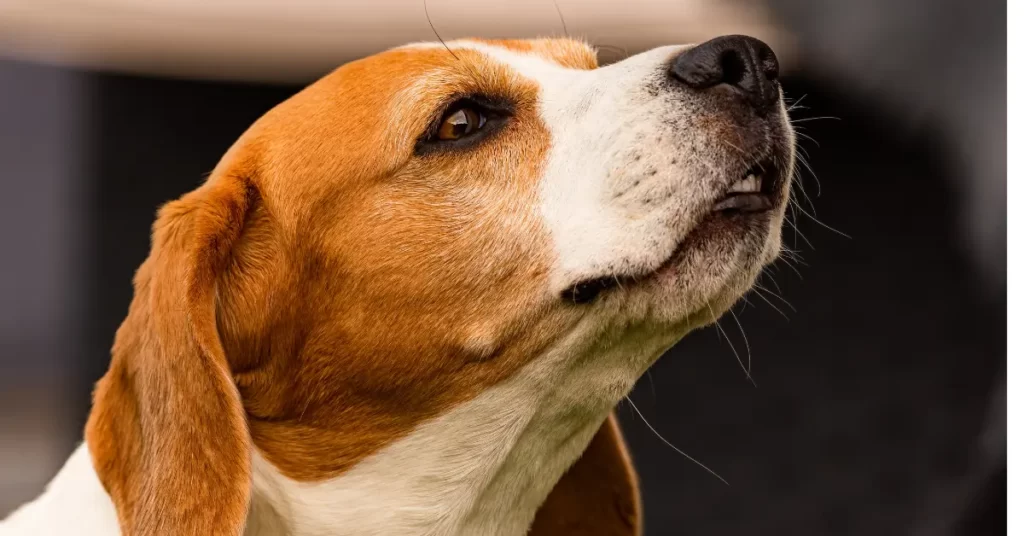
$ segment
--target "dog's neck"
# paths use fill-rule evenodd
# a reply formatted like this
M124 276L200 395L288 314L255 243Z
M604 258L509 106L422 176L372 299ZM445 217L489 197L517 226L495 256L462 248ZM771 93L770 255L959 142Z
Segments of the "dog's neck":
M593 342L580 342L589 336L582 331L537 358L511 378L458 407L417 427L412 433L373 454L339 477L315 483L296 482L284 476L257 451L253 452L253 489L245 536L283 536L407 534L424 535L526 535L535 513L560 478L584 450L617 401L626 395L640 374L677 338L646 335L612 347ZM0 532L39 534L73 533L88 536L113 536L120 533L114 506L97 476L86 444L77 449L43 495L0 523Z
M253 501L246 536L290 535L299 536L345 534L526 535L535 513L568 467L581 455L604 420L656 356L675 340L656 339L592 351L581 357L570 340L534 360L512 378L464 404L417 427L412 433L380 450L339 477L313 483L296 482L280 474L264 457L255 452Z
M563 473L582 452L603 420L602 414L581 413L575 416L559 412L527 419L500 392L477 399L422 426L409 435L378 452L339 477L316 483L300 483L283 476L258 453L253 454L254 486L247 536L291 535L298 536L345 534L430 534L435 535L476 534L525 534L537 509Z

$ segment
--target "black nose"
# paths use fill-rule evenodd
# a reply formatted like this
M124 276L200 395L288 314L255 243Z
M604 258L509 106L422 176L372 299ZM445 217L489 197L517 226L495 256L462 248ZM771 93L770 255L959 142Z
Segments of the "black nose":
M779 70L778 59L769 46L760 40L748 36L735 35L715 38L681 53L671 64L670 75L693 89L701 90L720 85L732 86L739 89L753 107L763 110L777 103L780 95L777 82Z

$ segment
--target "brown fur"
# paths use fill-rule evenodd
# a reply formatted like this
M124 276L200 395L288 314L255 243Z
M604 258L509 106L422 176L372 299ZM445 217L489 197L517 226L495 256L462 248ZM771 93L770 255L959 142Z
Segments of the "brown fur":
M116 335L110 372L97 384L94 407L85 432L98 474L114 501L124 534L238 534L248 509L250 445L242 406L215 326L215 282L241 229L250 200L249 185L233 177L210 183L163 209L154 230L152 252L135 277L136 292L128 316Z
M631 463L626 446L614 416L610 416L601 427L581 457L560 480L537 513L529 534L533 536L633 536L642 533L642 515L636 475Z
M472 397L517 371L579 315L543 290L550 252L543 228L529 209L550 139L535 110L537 87L473 50L411 49L391 51L343 66L266 114L234 145L204 186L162 209L155 226L151 253L136 275L135 298L115 342L110 370L98 385L86 435L102 482L113 498L125 534L239 534L249 501L249 451L254 445L285 475L304 482L336 476L422 422ZM436 109L451 95L477 90L514 102L517 111L499 135L466 154L415 156L413 146ZM616 505L636 486L613 425L607 425L569 479L586 483L588 467L618 481L608 488ZM590 49L573 41L510 42L579 69L597 66ZM556 510L568 506L579 486L559 486Z

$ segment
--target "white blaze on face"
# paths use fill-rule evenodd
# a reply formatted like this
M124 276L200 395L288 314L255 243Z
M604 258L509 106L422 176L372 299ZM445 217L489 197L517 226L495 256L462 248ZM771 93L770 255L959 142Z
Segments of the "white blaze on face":
M514 68L519 74L539 84L541 117L551 134L552 143L540 186L540 211L552 237L556 259L550 283L554 292L582 279L602 275L652 269L666 259L679 241L687 207L686 188L691 186L685 168L686 140L672 140L665 123L685 120L687 101L662 94L654 88L668 76L668 62L687 47L662 47L595 70L570 69L543 58L473 42L456 42L454 46L476 49Z

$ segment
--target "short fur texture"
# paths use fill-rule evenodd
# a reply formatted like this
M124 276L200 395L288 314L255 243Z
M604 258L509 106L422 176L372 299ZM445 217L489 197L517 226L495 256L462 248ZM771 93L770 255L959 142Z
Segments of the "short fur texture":
M135 298L115 341L110 369L97 386L83 445L40 500L21 509L0 528L20 535L45 527L56 497L81 495L110 511L82 534L326 535L331 534L638 534L641 516L635 473L611 412L647 367L684 334L713 320L732 304L776 255L792 163L792 134L783 108L755 115L725 92L695 93L667 81L666 66L684 47L657 49L599 70L593 49L572 39L409 45L344 65L264 115L234 144L203 186L159 210L150 255L135 276ZM713 201L754 162L768 157L780 170L781 205L736 227L705 225ZM480 94L510 110L488 137L465 149L421 150L429 128L451 102ZM619 273L637 280L589 304L566 303L563 291L577 281Z

